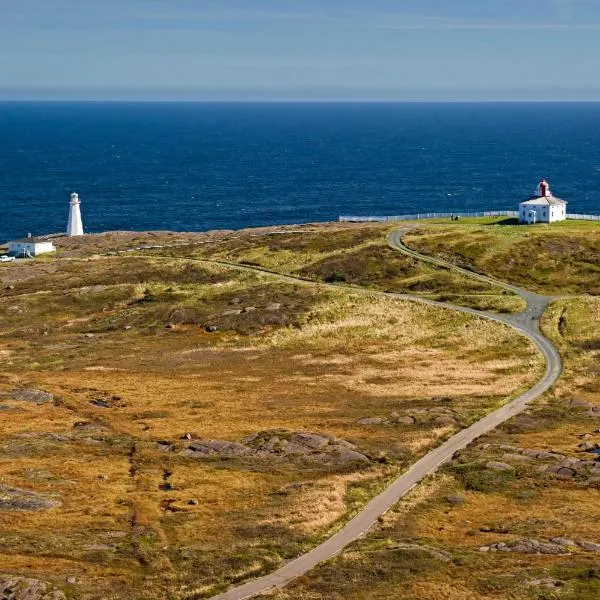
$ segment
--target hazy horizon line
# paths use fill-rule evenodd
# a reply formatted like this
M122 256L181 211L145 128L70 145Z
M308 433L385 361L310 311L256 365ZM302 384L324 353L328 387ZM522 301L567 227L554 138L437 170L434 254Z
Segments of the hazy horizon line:
M358 98L336 98L332 99L324 98L305 98L225 99L187 99L165 98L30 98L5 98L0 95L0 104L17 103L47 103L51 104L84 103L92 104L97 103L129 103L180 104L600 104L600 97L596 99L545 99L541 98L521 99L504 99L500 98L480 99L380 99Z

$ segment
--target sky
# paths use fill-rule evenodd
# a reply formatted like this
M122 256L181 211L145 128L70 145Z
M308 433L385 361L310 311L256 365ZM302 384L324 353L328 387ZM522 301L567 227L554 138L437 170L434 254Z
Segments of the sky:
M596 76L600 54L600 0L0 0L0 99L249 100L374 100L414 101L507 100L600 100L600 79Z

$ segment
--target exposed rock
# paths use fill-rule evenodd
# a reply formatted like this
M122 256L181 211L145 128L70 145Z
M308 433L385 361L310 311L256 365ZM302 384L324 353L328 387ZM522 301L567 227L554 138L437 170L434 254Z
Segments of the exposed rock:
M290 439L299 443L312 449L321 449L337 439L335 437L311 433L294 433Z
M514 451L518 451L521 450L517 447L512 445L503 444L496 446L501 450L510 452Z
M550 555L565 554L569 552L564 547L558 544L550 542L544 542L532 539L525 539L507 543L502 542L488 546L489 551L496 552L512 552L526 554L546 554Z
M6 574L0 574L0 598L7 600L66 600L65 594L59 590L56 590L51 584L37 580Z
M234 458L304 460L317 463L328 464L339 464L366 463L370 462L369 458L354 445L344 440L329 435L303 432L291 432L284 430L258 432L238 442L200 439L189 443L186 448L180 451L182 455L199 459L216 458L228 459ZM161 447L166 450L177 451L176 446L166 446L162 442Z
M526 457L533 458L539 458L539 450L534 449L530 449L526 448L528 449L518 449L520 450L520 454Z
M395 419L395 422L399 424L408 425L412 425L415 423L415 419L411 416L403 416Z
M551 542L567 548L576 548L577 544L572 540L567 538L559 537L555 537L550 540Z
M35 389L18 389L8 393L0 394L0 397L11 399L17 401L32 402L41 405L53 402L54 398L53 394Z
M547 554L551 555L562 554L567 554L579 547L584 551L591 552L600 553L600 544L586 541L574 540L560 537L556 537L546 542L532 539L524 539L506 543L502 542L478 549L483 552L490 551L496 551L511 552L527 554Z
M587 541L576 541L576 544L581 548L586 551L600 553L600 544Z
M245 313L253 312L257 310L258 309L254 306L247 306L249 307L245 307L243 311Z
M281 309L281 304L279 303L272 303L265 308L265 310L270 311L277 311Z
M217 331L217 327L212 325L210 325L205 327L205 331L209 333L213 333Z
M578 447L581 451L586 452L592 450L598 449L598 444L586 441L584 441L578 445Z
M446 501L451 504L455 505L459 505L464 504L466 500L463 496L457 495L450 495L446 497Z
M565 456L562 454L551 452L541 451L537 456L538 459L545 460L560 460L564 459Z
M587 408L591 406L591 404L583 400L579 399L571 399L569 402L569 406L575 408Z
M0 510L21 511L30 511L47 510L61 505L60 501L49 499L41 495L34 492L0 484Z
M181 453L185 456L190 456L195 458L200 457L206 457L217 456L224 458L242 457L252 454L252 450L244 445L230 442L215 440L198 440L189 445L187 449Z
M516 469L512 465L505 463L494 461L488 461L485 465L487 469L499 471L513 471Z
M357 424L362 425L385 425L389 422L382 418L378 417L369 417L367 418L363 418L357 421ZM411 421L412 423L412 418Z
M222 316L230 316L239 315L243 312L242 311L241 309L235 309L233 310L229 310L222 313Z

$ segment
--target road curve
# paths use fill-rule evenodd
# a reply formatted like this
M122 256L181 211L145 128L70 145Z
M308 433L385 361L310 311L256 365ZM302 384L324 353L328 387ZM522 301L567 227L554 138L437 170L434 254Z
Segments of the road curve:
M510 290L522 297L527 303L527 309L518 315L505 316L490 314L468 308L428 300L408 295L374 291L353 286L342 286L335 284L317 284L336 289L344 288L350 291L395 298L422 303L469 314L508 325L530 339L544 356L546 368L542 378L531 388L513 400L452 437L419 460L374 498L341 529L317 547L284 565L274 572L215 596L209 600L244 600L274 588L278 588L305 574L322 562L334 557L348 545L369 531L381 516L393 506L426 476L434 472L451 459L454 454L481 436L523 411L529 403L537 398L550 388L561 374L562 366L560 355L549 339L542 335L539 328L539 320L551 299L433 258L424 256L406 247L402 242L403 230L395 230L387 237L391 247L415 258L464 273L469 276ZM221 261L200 260L240 270L264 272L289 282L313 285L317 283L258 268Z

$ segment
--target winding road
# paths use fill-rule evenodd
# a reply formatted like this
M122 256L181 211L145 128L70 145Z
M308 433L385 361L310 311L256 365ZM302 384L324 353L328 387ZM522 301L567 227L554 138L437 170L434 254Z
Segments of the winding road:
M544 357L546 364L544 375L534 386L513 400L469 427L459 432L423 457L373 499L340 530L314 549L287 563L274 572L215 596L210 600L243 600L275 588L282 587L311 570L320 563L334 557L348 545L369 531L381 516L385 513L424 478L434 472L450 460L454 454L481 436L523 411L529 403L540 396L551 387L561 374L562 367L560 355L549 339L542 335L539 325L541 317L552 298L539 295L484 275L461 268L442 260L422 255L405 246L401 239L408 229L398 229L391 232L388 238L389 245L394 249L419 260L460 272L468 276L512 291L525 300L527 306L523 312L513 315L497 315L402 294L379 292L351 286L342 286L335 284L318 284L339 289L344 287L354 292L361 292L423 303L474 315L507 325L529 338L538 348ZM257 268L220 261L202 261L213 262L242 270L267 272L284 280L304 284L315 283Z

